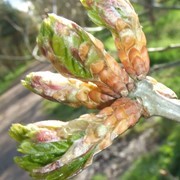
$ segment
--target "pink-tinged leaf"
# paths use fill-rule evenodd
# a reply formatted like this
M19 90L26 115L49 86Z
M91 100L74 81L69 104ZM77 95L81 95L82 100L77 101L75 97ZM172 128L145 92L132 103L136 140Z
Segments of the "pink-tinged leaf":
M57 73L53 73L48 71L44 72L33 72L26 76L25 80L22 81L22 84L30 90L46 99L66 104L74 107L85 106L89 108L101 108L110 104L114 101L114 98L105 94L102 93L99 89L96 84L83 82L77 79L70 78L66 78L63 76Z

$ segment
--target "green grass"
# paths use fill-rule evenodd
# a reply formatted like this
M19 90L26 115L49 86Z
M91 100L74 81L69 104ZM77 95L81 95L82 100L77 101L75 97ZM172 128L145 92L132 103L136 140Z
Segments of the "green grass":
M23 64L16 68L17 69L13 72L10 72L5 75L2 82L0 84L0 94L2 94L11 87L16 79L21 75L22 75L23 71L24 73L27 68L29 64L28 62L27 64Z
M180 125L175 126L173 125L169 127L171 129L167 138L163 141L162 145L152 152L148 153L137 160L132 165L120 179L123 180L139 180L140 177L142 179L140 180L145 180L149 179L154 180L169 180L173 178L171 177L180 177L180 168L179 164L180 160L180 153L179 155L180 149L180 140L179 142L180 136ZM162 120L160 125L165 124L162 126L168 126L170 125L164 125L167 123L163 120ZM163 175L162 173L163 172L167 175Z

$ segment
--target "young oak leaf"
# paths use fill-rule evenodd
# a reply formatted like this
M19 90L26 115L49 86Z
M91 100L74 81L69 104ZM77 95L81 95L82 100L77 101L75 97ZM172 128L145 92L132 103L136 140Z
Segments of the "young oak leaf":
M114 58L109 55L105 50L103 45L101 41L97 39L92 35L88 33L75 23L71 21L53 14L49 14L47 18L43 22L37 40L39 47L44 55L49 59L56 69L59 72L63 75L69 77L74 77L80 79L84 81L91 81L97 85L103 93L113 96L118 97L123 96L127 96L129 90L132 90L133 86L133 80L129 77L124 68L123 68L116 62Z
M147 52L146 43L146 39L141 26L139 22L138 17L132 6L128 0L98 0L94 1L90 0L81 0L81 3L84 5L88 12L89 17L91 18L94 23L98 25L107 27L112 33L114 38L116 47L118 51L118 55L126 70L133 78L138 79L144 79L149 71L149 57Z
M21 167L29 172L32 177L36 179L66 179L76 174L92 163L92 159L94 155L111 145L114 138L126 131L130 127L136 123L142 114L142 108L140 104L134 100L127 98L121 98L113 103L110 107L107 107L100 111L97 115L93 114L87 114L69 122L53 121L42 121L24 126L19 124L14 124L10 130L10 135L20 143L18 150L25 155L23 156L14 158L16 162Z
M37 179L41 178L50 179L58 179L60 178L65 179L70 176L75 174L85 167L85 166L92 158L95 149L100 139L102 139L106 132L106 129L102 131L102 127L98 128L100 127L103 120L102 116L99 118L92 114L87 114L69 122L53 121L44 121L27 125L25 126L19 124L15 124L11 126L10 133L11 137L17 140L20 144L18 150L25 155L19 157L15 157L15 162L22 168L28 171L32 177ZM91 143L83 141L85 136L88 136L92 141ZM97 129L102 133L97 134Z

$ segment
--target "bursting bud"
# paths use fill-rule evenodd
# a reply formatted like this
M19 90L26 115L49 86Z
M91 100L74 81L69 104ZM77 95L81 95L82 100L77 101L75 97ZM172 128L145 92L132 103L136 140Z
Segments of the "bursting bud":
M124 69L116 62L114 58L109 55L105 50L103 45L101 41L97 39L92 35L88 33L82 28L75 23L62 17L53 14L49 14L47 18L43 21L37 41L40 49L44 55L48 58L58 72L67 77L74 77L80 79L84 81L90 81L95 83L100 89L104 93L113 96L118 97L127 95L129 90L129 84L133 84L133 82Z

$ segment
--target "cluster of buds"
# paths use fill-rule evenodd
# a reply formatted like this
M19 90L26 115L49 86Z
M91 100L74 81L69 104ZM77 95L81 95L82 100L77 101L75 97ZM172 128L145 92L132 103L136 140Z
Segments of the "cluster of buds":
M149 60L146 47L146 40L137 16L133 8L128 0L80 0L87 10L90 17L96 24L107 27L112 32L120 59L123 64L120 64L111 56L105 50L102 42L86 31L75 23L62 17L50 13L47 18L42 23L38 37L37 42L42 53L52 64L59 73L43 72L34 72L28 75L22 83L26 88L48 100L63 103L75 107L84 106L88 108L101 110L96 114L89 114L83 115L76 119L66 122L50 120L31 124L25 126L18 124L13 124L10 130L10 135L20 143L18 151L26 155L14 158L16 162L21 167L29 172L32 177L38 179L66 179L76 174L86 167L91 164L94 155L111 145L114 138L123 133L129 128L135 125L141 116L148 116L164 114L169 118L169 112L162 106L167 103L167 98L174 98L175 94L167 88L153 79L146 77L149 69ZM167 105L177 108L170 100ZM177 120L180 116L177 112L174 117ZM161 110L157 110L156 105Z

